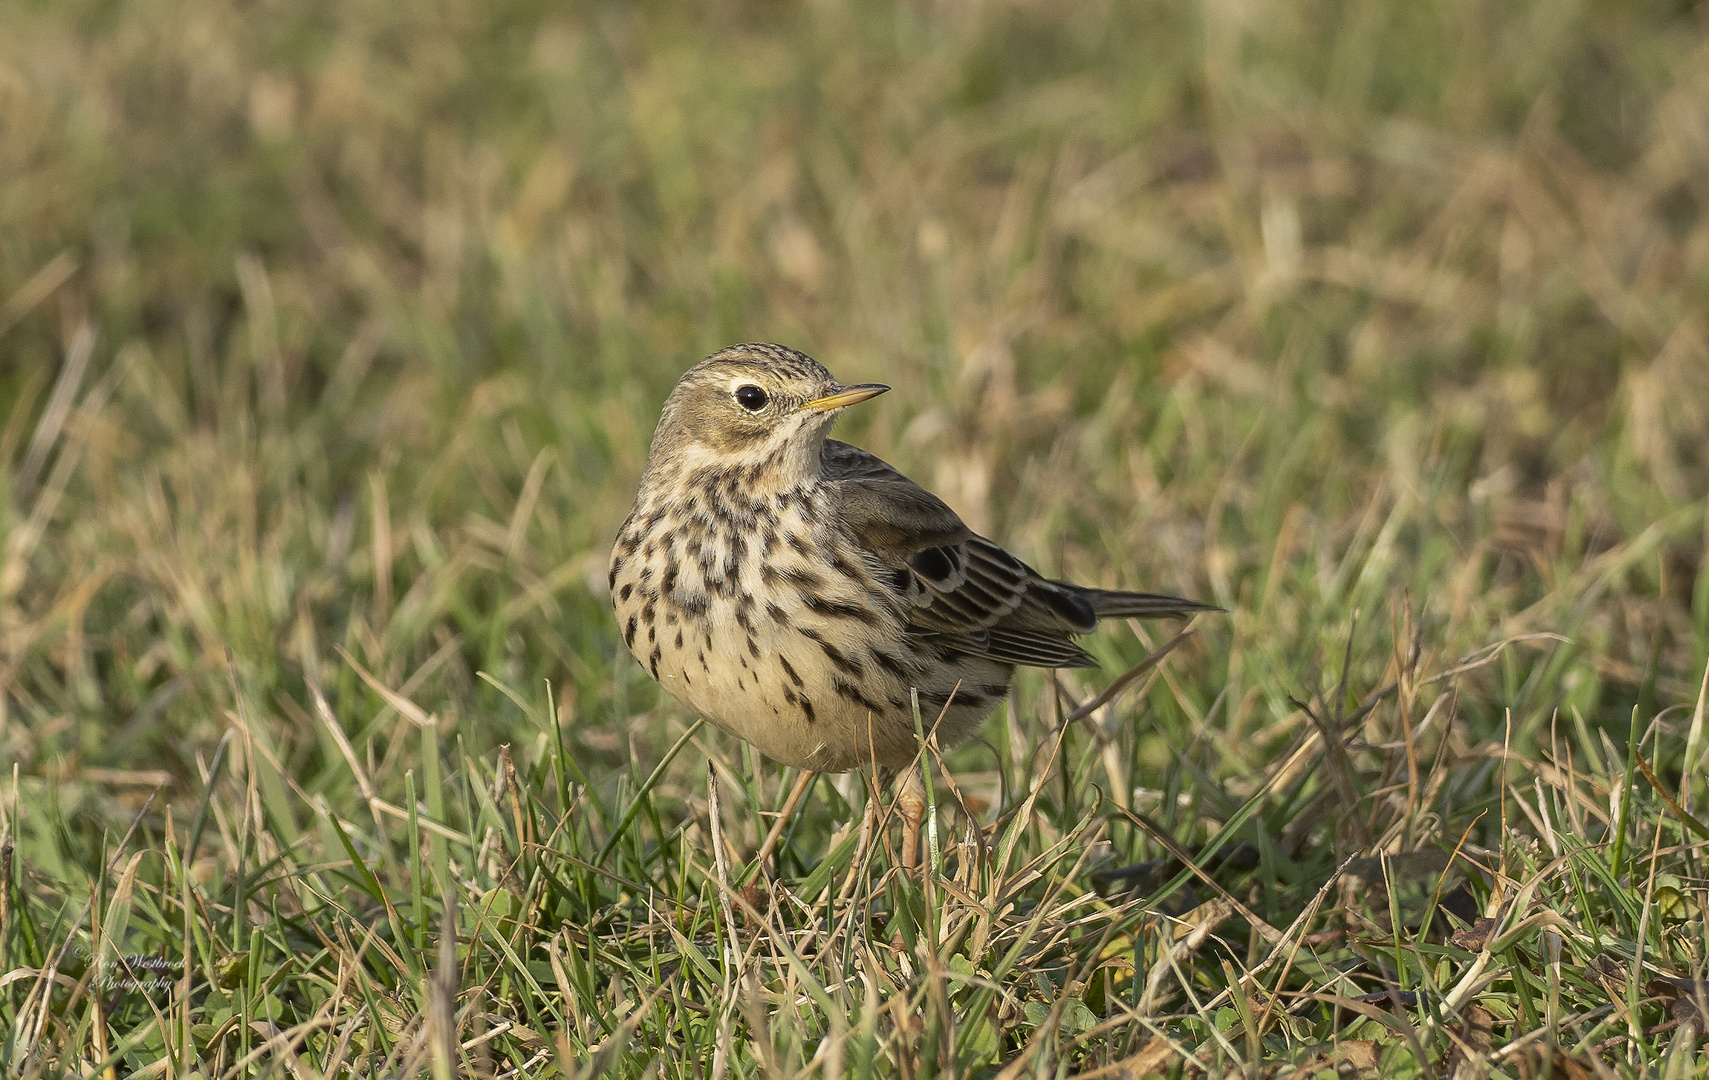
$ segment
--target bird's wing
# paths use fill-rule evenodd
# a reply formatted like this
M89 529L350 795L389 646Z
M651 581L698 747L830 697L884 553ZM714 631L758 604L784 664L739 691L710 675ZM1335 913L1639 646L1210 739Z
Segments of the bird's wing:
M837 486L839 517L904 610L911 631L935 636L938 642L957 651L1007 662L1049 667L1094 665L1093 659L1073 642L1072 635L1094 629L1098 613L1072 589L1048 581L998 545L973 533L946 504L873 455L829 439L823 455L825 478Z

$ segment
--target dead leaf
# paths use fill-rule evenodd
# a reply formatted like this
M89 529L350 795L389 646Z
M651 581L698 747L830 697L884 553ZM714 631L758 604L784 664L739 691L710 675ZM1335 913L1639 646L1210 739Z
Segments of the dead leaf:
M1381 1043L1377 1040L1361 1039L1351 1039L1321 1044L1305 1048L1305 1052L1290 1062L1276 1062L1259 1074L1268 1080L1295 1080L1299 1078L1333 1075L1348 1078L1373 1075L1379 1064Z
M1709 995L1709 980L1703 980L1663 976L1658 976L1650 979L1644 986L1644 992L1646 996L1665 998L1670 1000L1699 995Z
M1376 1040L1355 1039L1347 1040L1339 1046L1339 1059L1352 1068L1361 1072L1377 1069L1379 1059L1379 1044Z
M1600 981L1617 989L1623 989L1626 979L1626 965L1605 954L1596 958L1587 965L1587 972Z
M1486 917L1480 917L1473 922L1471 926L1457 931L1451 935L1450 942L1454 945L1475 953L1483 950L1497 926L1497 920Z
M1704 1030L1709 1017L1704 1011L1702 1003L1709 1002L1709 980L1660 976L1650 979L1644 986L1644 995L1669 1001L1672 1015L1680 1025L1690 1024L1700 1032Z
M1084 1074L1088 1079L1092 1075L1119 1080L1136 1080L1167 1072L1180 1057L1175 1048L1164 1035L1154 1035L1147 1044L1136 1053L1092 1074Z
M1487 1075L1487 1058L1493 1043L1493 1015L1487 1010L1475 1004L1467 1007L1462 1011L1460 1024L1446 1063L1450 1080L1460 1080Z
M773 905L772 893L767 886L758 882L751 882L741 887L737 894L740 901L738 915L744 925L753 926L762 926Z
M1585 1064L1558 1047L1540 1047L1532 1046L1515 1056L1521 1080L1591 1080L1594 1074Z
M1701 1033L1709 1023L1709 1014L1704 1011L1697 998L1682 996L1672 1002L1670 1009L1675 1021L1682 1026L1688 1025Z

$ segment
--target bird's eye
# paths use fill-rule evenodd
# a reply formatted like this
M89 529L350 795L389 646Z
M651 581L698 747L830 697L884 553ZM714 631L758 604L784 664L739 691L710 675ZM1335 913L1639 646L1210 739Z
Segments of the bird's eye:
M767 393L759 386L748 384L737 388L734 394L737 403L750 412L758 412L766 406L769 399Z

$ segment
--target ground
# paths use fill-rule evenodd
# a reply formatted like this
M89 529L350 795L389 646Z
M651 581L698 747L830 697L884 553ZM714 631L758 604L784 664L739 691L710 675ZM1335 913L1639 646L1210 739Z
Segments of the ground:
M615 4L0 0L0 763L0 1046L21 1075L561 1075L1694 1076L1705 1072L1704 689L1709 640L1709 20L1687 3L1401 2ZM1052 574L1222 604L1112 700L1067 720L1181 629L1120 624L1084 641L1102 669L1025 676L975 744L927 755L937 825L922 879L896 870L896 830L860 831L881 777L820 778L763 872L752 860L792 779L665 699L621 646L602 580L664 393L695 359L743 339L800 347L843 378L895 387L837 428L939 493L970 522Z

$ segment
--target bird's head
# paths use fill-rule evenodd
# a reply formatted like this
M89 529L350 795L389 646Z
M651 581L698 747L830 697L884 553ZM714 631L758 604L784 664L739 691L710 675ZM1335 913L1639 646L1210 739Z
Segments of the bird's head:
M684 476L709 466L742 471L750 484L765 490L790 488L816 475L825 437L837 414L846 407L882 394L890 388L881 384L840 385L823 366L802 353L774 344L741 344L711 355L683 375L666 401L648 459L648 473L655 475L667 470Z

